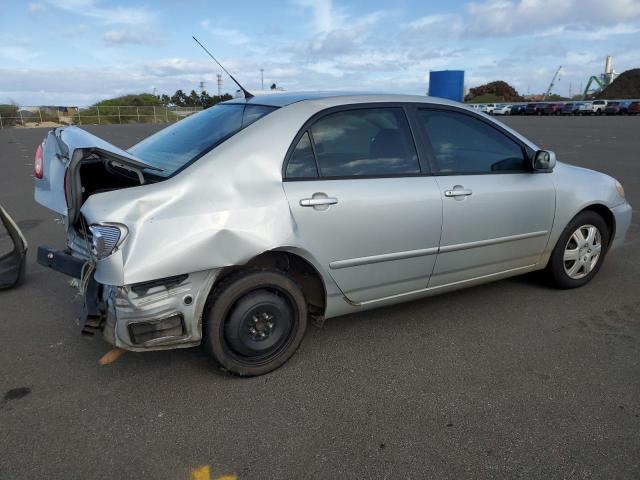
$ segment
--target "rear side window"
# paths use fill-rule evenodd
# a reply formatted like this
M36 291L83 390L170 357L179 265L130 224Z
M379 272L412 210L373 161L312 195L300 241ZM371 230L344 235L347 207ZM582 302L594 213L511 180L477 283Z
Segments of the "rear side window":
M305 132L299 141L291 156L287 165L286 174L286 178L304 178L317 177L317 173L316 164L308 132Z
M400 108L372 108L337 112L323 117L310 127L321 177L386 176L414 174L419 174L420 170L416 150L404 111Z
M209 151L242 129L275 109L276 108L257 105L229 104L220 104L183 119L138 143L132 147L128 151L150 164L161 169L161 172L153 171L154 175L168 177Z
M434 152L435 160L434 170L440 174L497 173L530 171L529 164L520 145L501 132L482 121L469 115L449 111L421 110L418 114L419 124L424 127Z

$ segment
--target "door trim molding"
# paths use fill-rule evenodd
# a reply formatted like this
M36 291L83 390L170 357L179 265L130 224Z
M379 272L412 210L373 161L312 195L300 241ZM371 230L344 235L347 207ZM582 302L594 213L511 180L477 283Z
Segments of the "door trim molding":
M489 239L458 244L442 246L439 249L439 253L444 253L457 251L498 244L543 236L547 235L549 231L536 231L538 232L533 232Z
M548 231L538 231L534 232L514 235L458 244L436 247L375 255L335 261L329 263L330 269L334 270L389 261L399 260L418 257L451 252L504 243L548 235Z
M412 258L437 254L439 250L438 246L430 248L406 251L390 253L350 259L334 261L329 264L330 269L334 270L358 266L396 260Z
M535 268L536 264L532 264L521 267L518 267L494 273L471 278L449 283L403 293L357 303L349 301L350 304L354 306L362 306L412 295L431 292L466 284L466 283L482 281L490 281L493 277L510 276L519 272L529 271Z

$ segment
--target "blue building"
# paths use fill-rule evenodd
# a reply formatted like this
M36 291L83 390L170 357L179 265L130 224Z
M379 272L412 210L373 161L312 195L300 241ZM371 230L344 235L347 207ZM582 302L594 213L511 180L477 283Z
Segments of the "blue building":
M430 71L429 76L429 88L428 95L431 96L462 102L464 95L464 71L460 70L445 70L441 71Z

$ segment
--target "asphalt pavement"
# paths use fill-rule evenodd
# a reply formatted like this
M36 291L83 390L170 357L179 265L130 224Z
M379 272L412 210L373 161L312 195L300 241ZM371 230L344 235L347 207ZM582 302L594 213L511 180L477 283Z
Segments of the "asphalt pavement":
M218 478L226 474L240 479L369 478L640 479L640 117L539 118L518 116L504 121L545 148L556 150L559 160L606 172L621 181L635 210L626 244L609 256L595 280L581 289L566 291L549 289L537 275L528 275L401 305L328 320L322 328L311 325L299 351L283 368L265 376L243 380L220 372L201 349L150 353L127 353L108 366L97 362L110 348L101 337L81 337L76 318L81 303L65 277L35 263L37 245L63 246L63 227L55 222L53 214L33 201L32 155L47 129L0 129L0 201L22 228L30 245L26 284L0 294L0 479L165 479ZM158 129L158 125L87 126L91 132L125 148Z

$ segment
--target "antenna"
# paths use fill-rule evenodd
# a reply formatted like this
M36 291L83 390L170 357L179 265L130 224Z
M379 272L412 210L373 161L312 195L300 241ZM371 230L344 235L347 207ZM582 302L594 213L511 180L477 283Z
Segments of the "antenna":
M243 87L218 61L198 40L195 36L191 36L197 44L201 46L201 47L222 69L232 80L240 89L243 92L245 99L249 99L255 96L252 94Z

